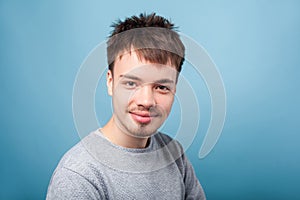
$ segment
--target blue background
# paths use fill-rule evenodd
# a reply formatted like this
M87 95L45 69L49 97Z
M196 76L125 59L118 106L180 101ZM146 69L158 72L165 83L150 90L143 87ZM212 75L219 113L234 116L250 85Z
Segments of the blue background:
M1 93L0 104L1 108L0 117L1 128L0 153L0 199L44 199L51 175L62 155L72 146L80 140L75 128L72 113L72 90L77 71L88 53L99 43L106 39L111 30L110 25L114 20L142 12L156 12L174 21L181 32L191 37L204 47L217 65L223 78L227 94L227 116L223 132L217 144L211 153L202 160L198 159L198 152L204 135L199 134L187 153L205 190L208 199L300 199L299 189L300 175L300 137L299 126L300 98L298 81L300 73L300 1L256 1L252 0L242 1L117 1L60 1L56 0L10 1L1 0L0 5L0 83Z

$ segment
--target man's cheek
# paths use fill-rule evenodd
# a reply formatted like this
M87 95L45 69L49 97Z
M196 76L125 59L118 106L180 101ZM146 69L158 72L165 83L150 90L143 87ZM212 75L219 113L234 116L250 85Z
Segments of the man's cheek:
M132 97L131 93L127 92L118 91L118 95L117 93L114 97L115 101L113 102L115 102L115 106L118 106L120 108L128 107L130 103L131 97Z

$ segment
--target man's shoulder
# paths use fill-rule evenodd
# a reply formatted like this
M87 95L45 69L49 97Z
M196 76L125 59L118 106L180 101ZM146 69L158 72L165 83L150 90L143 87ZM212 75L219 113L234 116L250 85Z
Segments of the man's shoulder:
M92 166L97 165L97 161L92 155L86 147L85 142L86 138L90 137L89 136L88 134L88 136L80 141L71 148L64 154L59 163L56 170L58 170L62 168L77 172L81 172L86 171L86 169Z
M104 189L106 188L101 187L103 184L103 168L101 164L94 157L89 151L86 145L89 145L85 142L90 138L88 135L66 152L61 159L55 170L53 174L48 188L47 199L75 199L75 197L82 196L80 199L95 199L90 196L96 197L94 198L98 200L99 192L102 192L101 196L106 196ZM92 192L90 193L85 193L84 191Z

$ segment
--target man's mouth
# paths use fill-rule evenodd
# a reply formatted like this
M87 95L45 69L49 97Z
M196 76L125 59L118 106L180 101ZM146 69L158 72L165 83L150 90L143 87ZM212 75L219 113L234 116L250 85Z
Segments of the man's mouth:
M135 111L133 112L129 112L131 116L135 121L139 123L146 124L150 123L153 118L158 116L158 114L154 113L145 112L139 111Z

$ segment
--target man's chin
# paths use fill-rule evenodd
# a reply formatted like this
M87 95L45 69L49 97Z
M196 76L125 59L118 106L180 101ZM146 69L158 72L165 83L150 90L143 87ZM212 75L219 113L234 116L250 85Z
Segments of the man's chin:
M146 130L144 129L145 127L144 128L140 128L136 130L129 131L126 133L132 136L132 137L141 138L146 138L151 137L151 136L156 134L157 133L157 129Z
M122 131L123 132L133 137L140 138L146 138L150 137L155 134L156 134L158 130L161 125L157 120L153 120L149 123L140 123L131 118L130 119L129 121L128 119L126 124L121 123L119 127Z

